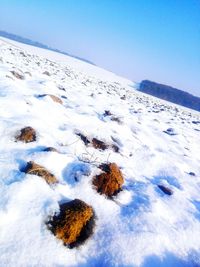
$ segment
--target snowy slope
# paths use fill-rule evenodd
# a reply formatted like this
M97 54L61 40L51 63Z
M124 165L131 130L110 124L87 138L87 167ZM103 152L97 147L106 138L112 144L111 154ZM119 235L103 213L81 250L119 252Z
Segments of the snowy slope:
M136 266L195 267L200 266L200 144L200 118L199 113L145 95L133 89L133 83L114 74L75 59L1 38L0 43L0 201L0 266L12 267L81 266L104 267L116 266L125 267ZM94 207L97 218L95 233L85 244L78 248L68 249L46 229L45 222L49 216L59 209L59 203L78 197ZM92 186L91 181L95 174L99 173L98 164L109 161L118 163L126 180L123 190L112 200L98 194ZM48 168L59 180L59 184L51 187L40 177L26 174L20 171L30 159ZM86 146L76 135L77 131L89 137L95 137L108 143L117 145L120 150L118 154L110 149L102 151ZM15 141L16 133L25 126L31 126L36 129L38 137L36 142L26 144ZM51 94L62 98L63 105L53 102L50 97L37 97L42 94ZM158 188L157 184L162 184L170 188L174 193L170 196L166 195ZM120 119L120 123L104 116L105 109ZM47 146L56 147L60 153L42 151ZM15 78L11 72L13 70L25 76L24 80ZM49 72L50 76L43 74L45 70ZM78 175L78 182L73 178ZM170 127L174 130L167 131Z

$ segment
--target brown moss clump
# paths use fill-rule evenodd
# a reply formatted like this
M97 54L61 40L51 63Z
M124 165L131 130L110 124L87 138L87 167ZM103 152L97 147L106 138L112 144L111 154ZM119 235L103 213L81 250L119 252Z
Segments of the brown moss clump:
M94 148L104 150L108 148L108 145L104 142L100 140L96 139L98 138L93 138L92 140L92 144Z
M88 205L84 202L78 199L60 205L60 214L56 215L47 223L50 229L56 237L62 240L64 244L72 248L81 244L92 234L95 225L94 220L94 212L91 206Z
M122 174L118 166L114 163L109 163L111 164L102 164L100 167L104 172L99 175L95 176L93 180L93 184L96 188L98 193L99 192L101 194L105 194L106 196L111 197L117 194L121 189L124 182L124 179Z
M28 162L26 167L24 171L25 173L39 176L43 178L48 184L53 184L58 182L57 178L44 167L32 161L31 161L29 162Z
M27 143L31 142L36 141L36 132L32 127L28 126L29 127L26 127L20 130L20 134L17 136L16 137L16 141L21 141Z

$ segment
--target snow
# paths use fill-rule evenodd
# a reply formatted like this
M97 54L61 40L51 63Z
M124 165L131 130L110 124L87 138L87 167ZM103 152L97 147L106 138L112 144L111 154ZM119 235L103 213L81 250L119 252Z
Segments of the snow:
M137 85L112 73L73 58L53 52L0 38L0 168L1 172L0 183L0 267L67 266L90 266L151 267L155 266L170 267L178 266L191 267L200 266L200 161L199 155L200 151L199 135L200 131L200 124L192 122L200 120L200 113L143 94L134 89ZM47 229L45 223L49 216L59 210L59 203L74 199L78 198L93 206L97 217L94 235L79 248L68 249ZM93 177L101 171L96 166L106 161L118 163L125 178L123 190L112 201L94 190L91 182ZM50 186L39 177L20 172L27 162L31 160L44 166L59 179L58 185ZM120 150L117 154L111 149L102 151L86 146L75 133L80 132L90 138L95 137L109 144L117 144ZM31 126L36 129L38 138L36 142L26 144L14 141L16 133L25 126ZM49 97L37 97L41 94L52 94L62 98L63 105L56 103ZM159 183L173 190L173 195L167 196L157 187ZM109 110L114 116L120 118L121 123L112 120L110 116L103 116L105 110ZM17 79L11 74L12 69L24 75L24 80ZM55 147L60 153L44 152L43 147ZM48 70L50 77L42 73ZM189 175L192 171L196 176Z

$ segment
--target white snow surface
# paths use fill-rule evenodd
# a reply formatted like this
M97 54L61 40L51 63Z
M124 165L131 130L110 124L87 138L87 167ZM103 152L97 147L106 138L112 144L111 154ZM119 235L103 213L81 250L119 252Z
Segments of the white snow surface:
M102 69L70 57L0 38L0 188L0 266L12 267L81 266L108 267L112 266L129 267L151 267L155 266L170 267L200 267L200 113L149 96L135 90L134 83ZM66 247L46 228L46 222L51 215L59 211L59 203L70 201L76 198L81 199L93 207L97 218L94 234L82 246L72 249ZM122 191L111 200L102 195L98 194L92 185L92 178L100 172L98 165L105 162L115 162L121 168L125 181ZM50 186L40 177L26 174L21 170L30 159L42 165L52 172L59 180L58 185ZM89 146L87 148L75 132L80 132L90 138L94 137L119 147L119 154L110 149L102 151ZM27 144L15 141L16 134L25 126L30 126L37 130L37 140ZM53 102L50 97L37 97L42 94L52 94L62 99L63 105ZM161 183L174 191L171 196L164 194L158 187ZM13 70L25 76L24 80L16 79L11 72ZM111 116L103 116L106 109L121 121L114 121ZM59 152L44 152L44 147L55 147ZM50 75L42 74L47 70Z

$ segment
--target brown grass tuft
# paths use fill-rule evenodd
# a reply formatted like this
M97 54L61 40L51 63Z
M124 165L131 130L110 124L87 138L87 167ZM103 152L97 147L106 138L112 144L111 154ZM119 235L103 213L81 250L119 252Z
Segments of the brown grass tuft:
M97 190L100 194L104 194L109 197L111 197L117 194L121 189L124 182L124 179L122 174L118 166L114 163L109 163L111 164L102 164L100 167L104 172L99 175L95 176L93 179L93 184Z
M52 174L44 167L32 161L31 161L29 162L28 162L26 167L24 171L25 173L30 174L36 175L41 177L49 184L53 184L58 182L57 178Z
M60 205L60 213L52 218L48 223L49 228L57 238L61 239L65 245L67 245L72 248L81 244L92 234L95 225L94 220L94 213L92 207L88 205L84 202L78 199Z
M31 142L36 141L36 132L32 127L28 126L29 127L26 127L20 130L20 134L17 136L16 137L16 141L21 141L27 143Z

